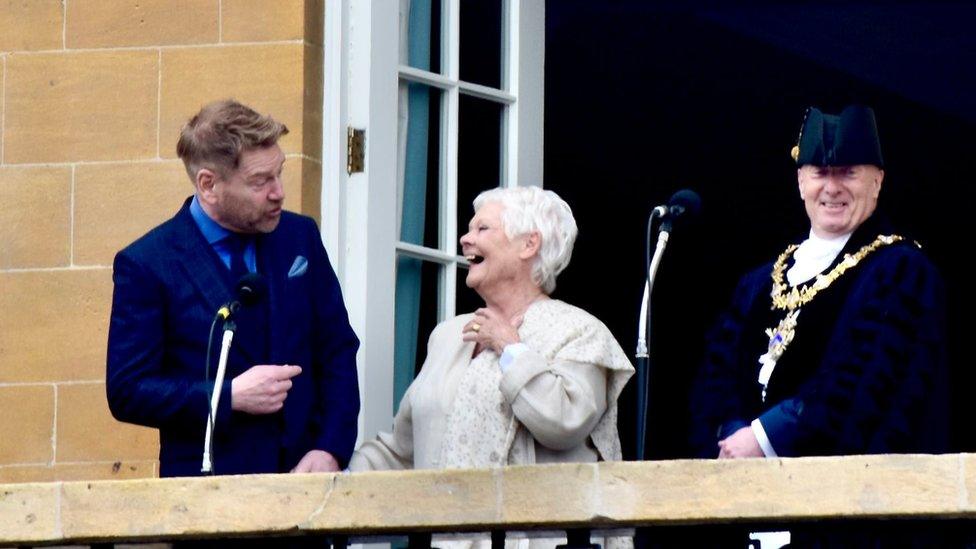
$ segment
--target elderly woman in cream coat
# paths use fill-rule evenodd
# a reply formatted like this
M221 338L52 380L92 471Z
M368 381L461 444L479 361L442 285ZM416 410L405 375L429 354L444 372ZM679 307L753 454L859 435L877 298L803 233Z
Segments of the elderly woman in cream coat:
M350 470L467 468L555 462L590 462L622 459L616 423L618 396L634 369L605 324L581 309L550 297L558 275L568 264L578 229L569 206L553 192L531 187L493 189L480 194L474 202L475 214L459 244L471 265L465 283L483 298L485 307L440 323L431 333L424 365L402 400L391 431L361 445L350 462Z

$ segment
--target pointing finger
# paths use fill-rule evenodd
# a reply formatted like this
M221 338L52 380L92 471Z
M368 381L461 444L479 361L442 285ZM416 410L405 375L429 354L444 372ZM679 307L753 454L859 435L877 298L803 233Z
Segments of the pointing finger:
M275 377L280 380L286 380L294 377L298 375L302 372L302 368L300 366L292 365L285 365L279 367L275 369Z

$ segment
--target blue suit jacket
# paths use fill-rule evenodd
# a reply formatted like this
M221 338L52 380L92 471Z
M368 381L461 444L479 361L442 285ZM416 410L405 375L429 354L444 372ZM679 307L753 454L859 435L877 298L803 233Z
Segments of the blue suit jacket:
M356 438L359 397L355 357L359 343L350 326L337 281L313 219L284 211L277 229L257 239L257 267L268 283L266 364L298 364L303 370L296 378L281 411L268 415L252 415L231 411L231 379L260 362L258 342L242 337L234 339L216 418L214 446L214 473L221 474L283 472L293 468L305 453L315 448L330 452L344 467L352 453ZM209 397L220 348L220 331L214 335L209 382L204 380L208 332L217 308L233 299L234 281L191 217L187 201L177 214L117 254L114 265L114 294L108 345L106 387L110 409L117 419L160 429L160 476L199 476Z

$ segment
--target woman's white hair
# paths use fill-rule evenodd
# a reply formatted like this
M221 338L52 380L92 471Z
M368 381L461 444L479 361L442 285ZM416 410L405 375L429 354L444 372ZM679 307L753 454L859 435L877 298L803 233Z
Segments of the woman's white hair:
M540 246L539 253L532 268L532 280L547 294L551 294L556 286L556 278L568 265L578 231L576 222L568 204L552 191L532 186L497 188L482 192L475 199L473 203L475 212L488 202L497 202L503 206L502 219L506 235L510 239L536 232L540 234Z

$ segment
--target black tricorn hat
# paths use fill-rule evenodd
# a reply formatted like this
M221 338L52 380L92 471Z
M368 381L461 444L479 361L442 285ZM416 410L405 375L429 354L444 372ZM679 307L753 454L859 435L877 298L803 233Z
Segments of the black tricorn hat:
M808 165L823 166L847 166L868 164L883 168L883 161L877 127L873 110L869 107L858 105L849 105L838 115L825 114L815 107L808 108L798 139L798 144L792 149L792 156L798 166Z

